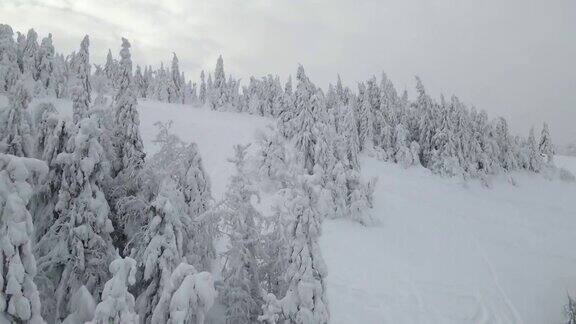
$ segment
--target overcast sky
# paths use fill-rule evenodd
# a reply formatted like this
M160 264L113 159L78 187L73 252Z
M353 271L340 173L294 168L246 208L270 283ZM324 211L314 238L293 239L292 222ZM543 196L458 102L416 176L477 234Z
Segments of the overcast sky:
M136 63L158 65L161 60L169 62L172 51L178 54L182 70L196 79L201 69L213 69L218 54L223 54L226 72L245 80L251 75L279 74L283 78L295 73L297 63L302 63L311 79L324 88L340 74L345 83L355 87L356 82L386 72L400 91L406 88L413 94L414 75L418 74L431 94L457 94L462 101L488 111L491 117L502 116L508 118L514 131L525 133L532 124L540 128L542 120L550 123L554 140L558 144L576 140L576 0L307 0L198 0L48 0L42 1L0 0L0 22L10 24L16 30L23 31L34 27L41 37L52 31L57 50L66 53L76 49L84 34L90 34L92 62L103 63L108 47L117 55L121 36L129 38L133 46L133 57Z

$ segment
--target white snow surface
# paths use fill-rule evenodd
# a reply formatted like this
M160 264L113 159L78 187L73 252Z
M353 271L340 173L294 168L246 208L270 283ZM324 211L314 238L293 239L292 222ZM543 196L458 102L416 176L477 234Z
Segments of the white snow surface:
M378 176L373 214L381 223L370 228L345 220L324 221L321 242L322 252L328 267L328 295L332 323L535 323L562 323L567 291L576 291L576 184L523 173L515 173L516 187L503 180L496 180L490 190L475 182L463 183L456 179L441 178L422 168L404 169L397 165L365 157L362 161L362 176ZM148 154L156 151L151 142L157 131L153 124L157 121L174 120L173 131L185 141L197 142L206 169L211 179L215 198L221 198L234 166L225 160L233 154L233 144L253 142L257 131L275 122L270 119L244 114L220 112L180 105L141 101L139 107L143 142ZM576 173L576 158L558 156L555 160L558 165ZM71 102L50 99L65 114L70 114Z

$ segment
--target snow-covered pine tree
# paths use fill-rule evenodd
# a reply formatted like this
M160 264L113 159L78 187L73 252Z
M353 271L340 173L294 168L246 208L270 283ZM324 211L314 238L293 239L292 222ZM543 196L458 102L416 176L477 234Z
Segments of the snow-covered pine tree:
M34 81L38 80L39 74L38 75L39 53L38 36L34 29L29 29L26 38L26 42L25 46L23 50L23 56L22 60L23 64L23 74L27 74L32 77Z
M178 185L184 196L185 203L188 207L188 215L192 221L189 230L193 239L189 241L186 254L187 261L201 271L207 271L211 269L211 265L216 257L216 253L214 242L218 235L218 219L212 214L208 212L212 205L211 185L207 174L204 169L201 157L196 144L192 143L183 148L181 164L177 169L178 175Z
M135 259L142 268L143 273L136 290L137 294L136 309L142 323L151 323L154 310L160 301L161 293L170 283L170 276L174 269L182 262L189 237L187 227L190 221L187 212L187 207L182 192L178 190L176 183L171 178L166 178L162 183L156 197L152 202L147 212L148 216L148 221L142 232L138 234L133 241L135 245L130 256Z
M273 294L269 294L265 297L264 314L258 319L270 323L276 323L285 320L291 323L303 324L312 323L328 323L329 319L328 301L326 295L326 279L327 273L326 266L323 260L318 242L321 229L321 218L315 207L313 189L303 178L300 184L290 192L286 202L293 222L291 227L289 241L289 260L286 274L288 289L285 296L279 300Z
M501 117L496 119L494 129L496 135L496 139L497 143L499 149L498 156L499 165L503 168L508 171L515 170L518 164L515 157L514 151L519 149L515 147L513 139L509 132L507 123L506 119Z
M262 261L262 233L265 232L263 216L258 212L252 204L252 198L258 198L258 194L248 176L245 169L246 146L235 145L235 157L229 161L235 164L236 172L231 178L221 207L225 224L225 231L229 239L228 249L225 255L226 260L223 270L223 286L220 292L220 297L226 308L226 323L252 323L256 321L259 314L263 300L261 294L259 265Z
M109 270L113 277L105 284L100 302L95 309L94 319L86 324L139 324L138 316L135 312L134 308L135 302L133 295L128 291L128 287L134 285L136 280L136 261L128 257L124 258L119 257L110 263Z
M168 102L173 103L183 103L184 95L183 97L184 91L184 81L181 76L178 63L178 59L175 52L173 55L171 69L171 78L170 82L168 98Z
M198 273L194 267L185 263L180 263L171 274L168 284L163 287L160 299L153 313L151 320L151 324L180 324L191 323L204 324L206 316L215 301L217 295L211 273L203 272Z
M26 35L20 32L17 32L16 42L17 44L17 60L20 71L20 73L24 73L24 50L26 46L27 42L26 39Z
M119 63L118 78L119 82L117 91L114 98L115 104L114 119L115 123L114 138L114 146L116 154L116 160L113 164L114 170L114 175L122 174L125 180L134 179L136 172L141 169L144 163L145 155L139 129L140 124L136 96L131 85L132 77L132 63L130 51L130 42L126 39L122 37L122 48L120 52L121 59Z
M531 127L527 141L526 146L527 144L528 160L528 170L535 172L541 172L543 164L543 159L540 153L540 150L536 141L534 127Z
M214 73L214 81L210 89L209 94L210 92L209 100L211 109L214 110L220 109L228 104L228 100L226 90L226 80L222 56L220 55L218 58L216 66Z
M87 34L82 40L79 52L74 57L72 66L74 83L72 88L71 95L73 105L72 109L73 111L73 121L75 124L79 123L81 119L88 116L91 99L90 73L91 67L89 59L89 38Z
M32 211L35 228L35 241L41 238L55 221L57 217L55 211L55 207L58 201L58 197L62 183L62 174L63 170L62 165L56 163L56 159L59 154L65 152L66 145L73 132L70 126L70 121L59 118L56 110L52 104L48 103L43 103L36 108L36 117L37 121L36 126L35 157L47 163L49 171L44 182L39 185L32 203Z
M44 323L41 313L41 302L34 278L36 274L36 261L32 251L34 226L31 215L27 208L28 203L33 193L32 182L47 173L48 169L44 163L36 159L19 157L0 153L0 214L0 283L0 323L23 323L40 324Z
M200 76L200 80L199 99L202 105L206 103L206 90L207 92L205 76L204 70L202 70Z
M108 90L110 91L114 89L116 89L117 83L118 67L118 63L113 57L111 50L109 48L107 55L106 62L104 68L105 75L107 76L108 82Z
M56 98L63 98L68 96L68 86L67 88L68 80L68 75L66 71L66 62L64 56L61 54L55 56L53 69L52 76Z
M70 313L62 322L62 324L71 324L84 323L88 322L94 318L94 313L96 308L96 304L92 295L85 286L81 286L74 294L71 300L70 304ZM51 322L55 322L53 319Z
M197 146L193 143L187 145L176 136L170 133L171 123L166 124L158 123L159 130L154 143L160 147L158 152L152 156L148 162L147 169L152 170L158 180L154 181L159 183L165 178L173 179L178 189L182 194L186 206L187 228L188 235L191 239L186 241L184 248L184 253L187 263L191 264L200 270L209 270L213 261L216 257L214 241L218 234L217 224L218 218L212 213L207 212L212 207L211 186L208 176L204 169L202 161Z
M38 78L46 94L47 93L53 95L54 91L55 83L52 76L54 68L54 56L55 52L54 47L52 43L52 34L48 34L48 37L43 38L39 49Z
M374 144L374 124L372 108L371 109L370 95L364 83L358 83L359 91L358 98L356 101L356 105L355 109L358 120L359 137L360 149L361 151L370 153L372 151Z
M0 139L0 152L23 157L33 157L33 133L32 129L31 118L27 108L32 98L25 86L23 81L20 81L13 87L12 92L9 96L9 105L4 117Z
M289 170L290 164L288 160L285 143L283 137L277 132L270 134L260 134L259 139L258 152L256 157L255 166L258 177L262 180L270 180L279 183L281 187L285 187L289 176Z
M539 144L539 150L541 154L543 154L546 159L546 162L550 164L551 163L553 162L554 150L550 134L548 125L547 123L543 123L543 127L541 133Z
M345 161L346 165L353 169L359 169L360 166L358 158L358 154L360 149L360 142L358 134L358 131L355 114L353 107L341 105L340 110L340 114L343 119L340 132L339 133L340 139L339 141L341 150L343 149L344 156L341 160Z
M282 109L278 117L277 127L281 134L286 138L292 138L294 130L294 125L292 125L294 119L297 113L294 104L294 94L292 90L292 78L290 75L284 87L283 101L282 104Z
M136 68L134 75L133 81L133 85L135 89L136 93L136 96L140 98L145 98L145 80L140 65L137 65Z
M84 284L95 297L99 295L108 276L107 267L115 252L110 235L113 229L109 216L109 207L102 188L107 165L104 159L104 151L99 141L100 131L94 118L85 118L80 122L78 133L68 141L66 152L58 155L55 162L62 167L62 181L55 209L58 217L37 245L38 264L43 276L52 280L56 291L52 292L57 305L52 311L56 320L62 320L72 312L71 303L72 296Z
M420 159L422 163L425 167L429 167L433 153L432 138L436 131L436 125L435 104L432 99L426 92L423 84L419 77L416 77L416 88L418 96L412 108L416 113L418 121L418 130L417 139L421 150Z
M0 93L10 93L13 87L16 83L20 75L20 70L18 65L17 46L13 38L13 33L12 28L8 25L0 24Z
M308 174L312 174L315 163L314 157L315 153L315 140L313 130L315 122L314 110L319 108L313 106L313 102L318 102L317 91L315 87L309 80L305 73L304 69L301 64L298 68L297 77L298 82L295 94L295 103L296 119L293 125L294 129L291 133L295 134L295 147L299 154L299 159L301 164Z
M565 316L567 321L564 323L569 324L576 324L576 301L569 294L568 296L568 302L569 303L564 306L564 310Z

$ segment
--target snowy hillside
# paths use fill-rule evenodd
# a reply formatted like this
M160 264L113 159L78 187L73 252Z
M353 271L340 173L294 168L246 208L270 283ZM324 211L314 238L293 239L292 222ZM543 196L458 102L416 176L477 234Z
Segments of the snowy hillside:
M566 301L566 287L576 288L576 251L573 247L576 237L576 184L549 180L526 173L514 173L517 186L497 180L489 190L475 182L464 184L454 179L442 178L421 167L406 169L365 156L362 161L362 174L367 177L376 175L379 179L375 192L375 207L372 211L380 223L372 228L342 220L324 222L320 246L328 267L328 292L332 323L562 323L562 306ZM155 121L173 120L175 133L184 140L197 142L216 197L221 197L234 167L225 160L232 155L233 144L253 142L257 131L275 123L271 119L245 114L218 112L186 106L141 100L139 107L143 140L147 153L156 150L151 142L156 132ZM576 158L557 157L557 164L576 172ZM70 101L56 101L57 108L65 114L70 114Z

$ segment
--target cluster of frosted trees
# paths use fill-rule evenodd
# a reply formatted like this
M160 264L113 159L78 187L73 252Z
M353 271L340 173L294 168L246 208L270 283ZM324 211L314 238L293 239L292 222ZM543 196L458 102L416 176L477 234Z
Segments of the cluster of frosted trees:
M66 88L72 102L72 118L62 117L51 103L39 103L30 108L32 98L49 94L51 81L40 83L44 65L30 63L33 56L23 55L24 70L15 65L14 74L2 74L3 80L8 80L3 89L9 99L8 106L0 113L0 323L6 323L167 323L202 322L217 296L209 266L215 257L214 245L216 218L205 215L212 205L210 186L195 144L187 145L170 134L166 125L160 125L157 141L161 149L158 154L146 158L140 136L137 104L129 42L124 38L115 70L116 84L109 109L102 110L92 98L92 76L89 55L89 39L86 35L73 59ZM12 29L2 24L3 56L7 59L18 47L10 41ZM26 38L34 44L36 35L32 30Z
M482 179L486 183L491 175L522 169L532 172L541 172L551 165L554 151L548 127L545 123L538 139L532 128L527 138L512 135L504 118L489 119L486 112L467 107L454 95L448 101L442 96L438 101L427 94L420 79L416 78L416 99L410 100L405 90L400 96L392 83L384 73L379 80L375 77L359 83L357 93L343 85L340 79L325 92L320 89L311 90L311 99L319 111L311 110L314 127L322 127L325 134L335 130L335 135L347 134L345 138L335 141L336 151L353 150L375 156L383 160L399 163L406 168L415 165L421 165L440 175ZM214 74L223 78L222 82L208 84L208 92L219 96L208 96L200 103L207 103L214 109L237 111L279 118L279 132L290 139L292 134L303 136L303 122L290 123L300 111L302 103L290 79L282 86L279 77L270 75L260 79L252 77L239 95L235 80L226 81L222 70L223 65L220 57ZM298 88L302 82L297 75ZM314 134L310 133L306 138L312 138ZM338 136L326 136L332 140Z
M110 53L106 67L91 69L89 39L86 35L77 51L65 60L66 77L59 94L35 79L30 71L3 69L1 76L6 82L2 92L10 100L0 113L0 322L45 323L203 323L214 302L223 304L226 321L230 323L274 322L287 320L297 323L327 323L329 315L325 289L326 270L318 244L322 218L352 215L360 221L366 221L361 216L372 204L372 183L360 179L356 148L337 150L344 136L335 136L336 130L331 128L325 105L316 99L321 91L308 80L301 67L296 92L283 99L290 109L279 129L263 135L249 155L246 146L237 146L230 161L236 167L223 200L213 202L209 181L196 145L185 143L169 131L172 123L159 123L155 142L159 149L155 155L145 156L140 134L137 101L142 96L138 69L133 69L129 40L123 39L117 60ZM233 109L241 104L237 80L224 77L221 57L214 77L191 98L214 109ZM264 183L280 198L273 216L264 217L255 205ZM67 96L72 102L72 117L61 116L51 103L42 101L47 96ZM227 249L219 254L214 243L221 235L226 235ZM174 55L174 64L168 73L183 80ZM221 284L215 284L212 272L221 270ZM11 27L3 25L1 31L13 39ZM7 41L6 51L13 51L17 43ZM219 258L225 260L221 268L215 267ZM178 82L168 78L168 89Z

